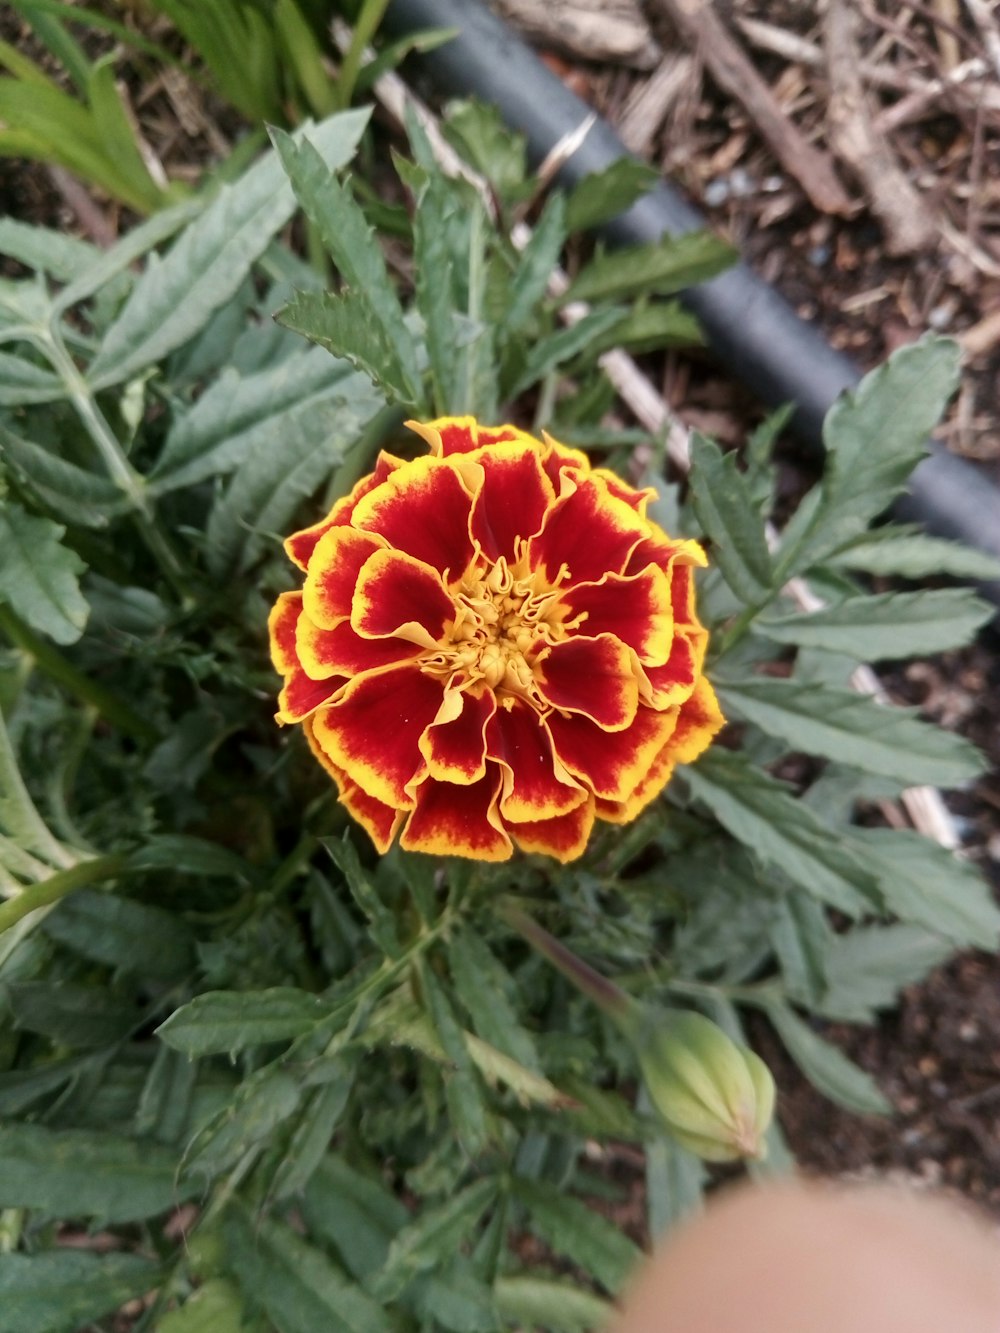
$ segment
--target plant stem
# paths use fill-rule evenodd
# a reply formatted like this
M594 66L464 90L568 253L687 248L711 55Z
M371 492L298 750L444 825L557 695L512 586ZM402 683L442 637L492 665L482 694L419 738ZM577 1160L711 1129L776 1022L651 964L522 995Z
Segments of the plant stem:
M3 803L4 824L7 830L22 847L57 865L66 866L74 865L77 858L55 838L39 814L22 778L3 718L0 712L0 797ZM7 612L0 606L0 628Z
M14 644L30 655L39 669L84 703L95 708L105 719L136 740L154 742L160 739L160 733L152 724L111 692L91 679L68 661L52 644L38 636L7 607L0 605L0 630Z
M14 898L0 904L0 935L35 910L52 905L76 889L90 883L111 878L120 873L126 864L125 857L118 855L108 855L89 860L60 871L41 882L26 888Z
M349 106L352 99L365 49L371 40L382 19L389 0L365 0L354 26L349 48L343 58L337 86L337 101L340 108L345 109Z

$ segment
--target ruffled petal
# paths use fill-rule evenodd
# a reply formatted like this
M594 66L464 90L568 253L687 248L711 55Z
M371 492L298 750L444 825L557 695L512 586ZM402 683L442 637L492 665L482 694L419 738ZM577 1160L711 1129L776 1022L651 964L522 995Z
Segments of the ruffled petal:
M653 564L630 576L607 574L595 582L578 584L562 593L560 599L566 609L567 623L574 623L581 618L576 631L591 636L611 633L633 650L644 664L662 664L668 660L674 627L669 580L664 572Z
M307 570L314 550L320 538L334 526L348 524L358 501L366 494L382 483L393 470L404 465L404 461L382 450L379 456L374 471L360 480L349 494L336 502L323 520L290 536L284 543L284 548L290 559L302 570Z
M423 768L424 761L419 748L420 737L435 718L441 701L441 683L410 664L364 675L351 682L336 701L316 715L314 722L316 739L330 759L366 793L381 802L399 808L412 808L413 800L406 788Z
M379 533L385 545L392 546L431 566L450 581L461 579L474 553L469 527L472 498L458 470L446 460L429 457L413 460L360 500L351 521L356 528Z
M405 816L405 812L394 808L369 796L342 770L333 763L316 738L311 719L307 719L303 725L307 740L314 755L334 780L337 786L339 799L351 815L368 833L377 851L382 854L388 851Z
M602 482L578 474L575 480L563 477L564 495L549 509L543 529L529 544L529 562L532 567L541 568L554 586L559 579L561 571L565 570L565 583L569 585L599 580L604 574L623 572L635 547L648 532L649 524L625 503L613 497Z
M706 678L701 676L688 700L680 708L676 729L671 740L671 751L675 763L691 764L708 746L725 724L714 690Z
M520 850L548 855L563 863L571 861L582 855L587 845L595 820L595 799L589 795L577 808L566 814L551 819L520 823L507 822L507 828Z
M609 732L580 715L567 717L555 712L547 720L557 754L567 769L590 787L597 796L613 801L626 800L637 787L647 769L672 735L677 720L675 712L661 713L640 705L632 725L621 731Z
M379 550L368 559L358 576L351 613L351 623L358 634L373 638L396 636L426 648L433 648L443 634L446 623L455 616L455 607L436 570L399 550Z
M475 497L470 530L486 556L491 562L502 556L513 562L517 540L531 537L541 529L545 513L554 500L553 488L542 467L537 448L519 443L499 444L480 456L484 474L482 485Z
M642 666L643 680L640 685L641 696L646 703L659 710L675 707L687 699L694 688L700 669L694 644L688 634L678 632L673 636L669 659L661 666Z
M409 420L405 424L428 443L432 455L440 457L469 453L482 447L519 439L531 439L514 426L485 427L480 425L473 416L439 418L427 424Z
M441 856L454 855L489 861L504 861L512 854L512 844L502 825L497 808L501 782L500 770L491 764L480 780L469 785L440 782L428 776L416 790L416 808L411 812L401 835L400 844L404 849Z
M335 676L349 678L394 664L400 664L420 656L422 649L420 645L402 638L368 639L357 634L349 621L343 620L332 629L319 628L304 614L299 620L296 633L297 650L304 669L315 679L320 680Z
M497 702L492 690L483 690L478 693L453 689L445 693L436 717L420 739L420 749L427 763L427 771L433 779L451 783L472 783L483 777L486 771L486 727L496 710Z
M579 806L588 797L585 789L564 767L555 752L549 730L536 711L519 699L508 699L507 705L497 710L487 729L487 753L490 759L497 761L504 771L504 783L500 809L505 821L538 821L558 817Z
M652 486L638 489L626 483L611 470L604 468L594 468L591 474L602 480L612 495L626 503L640 515L645 516L649 502L657 498L657 491Z
M563 493L564 477L574 477L578 474L587 474L591 471L589 457L583 451L561 444L543 430L542 435L546 450L543 460L543 466L557 497Z
M578 636L565 640L542 652L535 663L535 679L541 693L547 703L560 710L583 714L605 730L618 731L628 727L635 717L639 701L639 685L631 652L615 635L606 633L593 638Z
M305 612L316 626L332 629L345 618L350 616L359 574L369 557L384 546L384 541L376 535L337 524L320 537L313 552L303 590Z
M279 695L277 720L282 723L294 723L302 720L324 703L346 682L342 679L334 680L310 675L300 662L297 649L297 629L302 618L302 593L297 591L281 593L269 616L269 629L272 663L285 680Z

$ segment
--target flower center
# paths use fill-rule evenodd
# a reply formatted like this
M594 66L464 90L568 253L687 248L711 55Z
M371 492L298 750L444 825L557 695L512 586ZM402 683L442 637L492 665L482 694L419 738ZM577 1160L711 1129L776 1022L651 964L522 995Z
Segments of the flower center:
M454 596L455 616L438 651L424 662L425 669L465 677L460 686L482 681L501 698L520 697L540 710L545 706L535 685L533 663L541 650L565 637L564 609L555 590L535 571L529 570L523 557L512 566L503 556L490 566L481 560L471 565Z

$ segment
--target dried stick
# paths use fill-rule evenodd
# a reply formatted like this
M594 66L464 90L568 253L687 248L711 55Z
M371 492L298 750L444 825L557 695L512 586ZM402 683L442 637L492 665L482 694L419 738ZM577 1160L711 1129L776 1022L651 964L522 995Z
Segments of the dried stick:
M763 79L718 15L709 0L659 0L660 6L669 16L686 42L702 58L715 83L743 105L787 172L797 180L815 207L822 212L846 215L852 211L851 202L828 155L813 147L786 115Z
M642 87L629 98L617 126L619 136L630 151L642 157L647 152L673 104L682 94L694 71L695 63L693 57L671 53L667 55Z
M985 0L964 0L965 5L981 36L987 54L998 79L1000 79L1000 21L995 11L996 7Z
M665 440L668 457L683 475L690 470L690 434L633 359L621 349L611 349L598 359L601 366L632 413L648 432ZM441 134L435 117L395 73L386 73L375 81L374 92L380 103L399 125L404 125L407 107L416 115L426 133L439 164L446 173L467 179L477 190L486 208L493 215L493 198L486 181L458 156ZM900 799L914 827L926 837L952 850L961 845L954 824L936 788L916 787L903 792ZM783 590L803 612L821 609L825 604L804 579L794 577ZM855 671L850 682L856 690L892 706L872 668L863 665ZM590 309L584 302L575 302L563 307L559 314L568 323L578 322ZM560 296L568 289L568 276L558 267L550 277L549 294ZM522 250L532 234L528 225L519 222L512 231L513 243ZM332 29L337 42L346 30L336 21ZM778 532L768 524L768 542L777 544ZM565 138L569 141L579 138L575 131ZM561 156L560 144L551 151Z
M825 36L831 94L828 109L831 142L838 155L851 169L864 186L873 210L883 226L888 251L896 256L929 248L937 238L937 227L927 206L896 161L884 138L876 133L859 72L854 15L849 3L844 0L828 0L825 22Z

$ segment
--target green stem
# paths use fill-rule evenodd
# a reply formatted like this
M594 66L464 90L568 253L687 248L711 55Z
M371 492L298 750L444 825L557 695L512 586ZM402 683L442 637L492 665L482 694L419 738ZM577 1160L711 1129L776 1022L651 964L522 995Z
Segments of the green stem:
M105 719L136 740L154 742L160 739L160 733L152 724L114 694L91 679L68 661L53 645L39 637L8 608L0 605L0 630L14 644L30 655L39 669L81 701L95 708Z
M338 105L346 110L352 99L364 53L380 23L389 0L365 0L355 24L349 48L344 56L338 80L337 95Z
M119 855L107 855L83 862L56 873L44 881L26 888L15 897L0 904L0 935L35 910L52 905L76 889L90 883L112 878L121 872L126 862L124 857Z
M76 859L53 835L38 812L22 778L3 718L0 712L0 795L3 799L5 828L21 847L57 865L66 866L74 864ZM0 629L7 611L0 605Z
M627 1025L634 1010L634 1002L625 992L567 948L535 921L509 902L500 905L500 915L511 926L605 1013L619 1025Z

